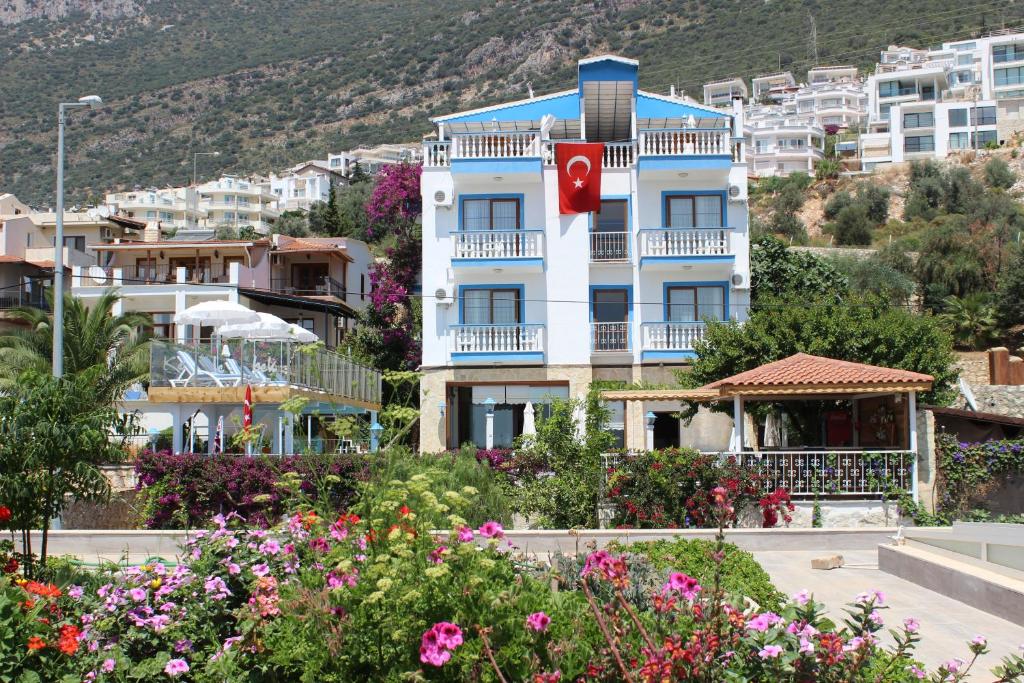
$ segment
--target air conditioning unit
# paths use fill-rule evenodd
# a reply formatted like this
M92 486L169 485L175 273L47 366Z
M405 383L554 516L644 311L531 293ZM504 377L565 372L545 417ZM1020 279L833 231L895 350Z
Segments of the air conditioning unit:
M441 306L450 307L454 301L454 293L452 289L442 287L436 289L434 295L436 303Z
M733 289L742 290L749 289L749 277L737 272L731 276L731 282Z
M747 200L747 195L746 188L742 187L739 185L730 185L728 188L728 199L732 202L743 202Z
M440 189L434 192L434 204L438 207L451 207L453 204L453 193L448 190Z

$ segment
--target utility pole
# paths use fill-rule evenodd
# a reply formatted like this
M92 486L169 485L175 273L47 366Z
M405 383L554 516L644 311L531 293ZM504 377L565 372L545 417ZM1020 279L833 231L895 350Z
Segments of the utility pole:
M808 13L810 24L810 35L812 43L814 59L814 65L817 66L819 62L819 56L817 42L816 20L810 12Z

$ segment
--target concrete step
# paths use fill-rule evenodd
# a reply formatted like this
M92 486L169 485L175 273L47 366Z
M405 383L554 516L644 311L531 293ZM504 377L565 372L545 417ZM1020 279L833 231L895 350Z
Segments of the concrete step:
M966 557L958 560L956 553L923 547L917 544L897 546L885 544L878 547L879 569L893 575L1024 627L1024 580L1009 576L1003 568Z

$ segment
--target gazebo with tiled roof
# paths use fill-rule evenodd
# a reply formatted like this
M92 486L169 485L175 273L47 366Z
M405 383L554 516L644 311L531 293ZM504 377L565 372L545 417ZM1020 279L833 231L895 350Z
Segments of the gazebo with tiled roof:
M683 401L693 403L732 400L734 420L729 452L741 458L746 454L774 458L779 479L807 474L812 465L820 469L827 455L849 465L843 472L848 480L854 471L863 479L869 475L861 461L865 455L874 460L881 458L888 462L888 454L899 455L900 467L909 460L905 473L907 488L915 489L917 439L916 396L918 392L931 390L934 378L926 374L835 359L803 353L798 354L712 382L696 389L604 391L601 397L606 400L631 401ZM747 401L775 402L800 400L849 403L849 411L835 410L822 427L824 446L785 448L759 445L757 434L745 435L744 420L735 417L745 415Z

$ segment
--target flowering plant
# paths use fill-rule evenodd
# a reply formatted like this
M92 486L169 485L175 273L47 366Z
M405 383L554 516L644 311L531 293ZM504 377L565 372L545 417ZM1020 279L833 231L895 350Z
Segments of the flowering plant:
M1024 472L1024 439L1010 440L997 440L978 443L959 442L952 434L938 434L936 438L938 472L937 485L939 493L937 500L937 513L943 516L950 517L962 515L976 502L983 499L1008 474Z

